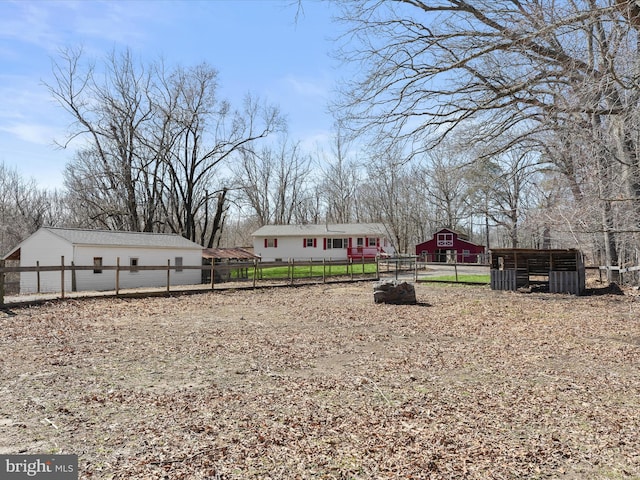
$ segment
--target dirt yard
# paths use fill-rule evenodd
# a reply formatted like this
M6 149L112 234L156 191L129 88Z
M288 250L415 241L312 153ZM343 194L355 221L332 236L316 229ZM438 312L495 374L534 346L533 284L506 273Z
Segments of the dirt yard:
M73 300L0 312L0 453L78 453L81 479L434 478L534 478L605 479L640 478L640 296L579 296L494 292L486 287L417 285L418 306L374 305L371 282L248 291L222 291L170 298Z

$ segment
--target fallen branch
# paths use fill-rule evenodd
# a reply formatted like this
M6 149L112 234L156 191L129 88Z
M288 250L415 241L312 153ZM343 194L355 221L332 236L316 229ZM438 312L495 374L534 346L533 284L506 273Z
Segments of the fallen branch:
M54 427L56 430L59 429L57 425L49 419L45 417L44 420L47 423Z

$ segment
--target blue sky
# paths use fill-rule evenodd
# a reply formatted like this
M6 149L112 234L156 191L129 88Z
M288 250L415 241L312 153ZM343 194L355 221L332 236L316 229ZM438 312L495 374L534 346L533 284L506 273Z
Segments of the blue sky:
M152 62L162 57L167 63L188 66L206 62L219 70L220 95L236 105L248 91L278 105L288 118L290 138L301 141L310 151L315 145L324 143L331 133L332 117L325 111L342 70L330 55L338 26L331 21L330 5L316 0L304 0L304 15L296 20L296 7L291 0L224 0L190 1L120 0L105 1L89 0L55 1L51 0L0 0L0 162L15 168L26 178L33 177L40 186L50 188L62 187L63 170L74 151L56 149L54 140L62 141L71 119L51 98L42 83L52 81L51 65L61 48L82 46L88 56L99 60L112 51L130 48L135 56L143 62Z

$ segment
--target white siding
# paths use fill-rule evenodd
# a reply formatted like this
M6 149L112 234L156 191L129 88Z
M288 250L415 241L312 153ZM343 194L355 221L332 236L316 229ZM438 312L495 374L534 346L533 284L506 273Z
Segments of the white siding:
M71 244L45 230L39 230L21 244L20 267L36 266L38 261L40 266L60 266L63 255L65 265L70 265L73 258L73 248ZM61 291L61 272L40 272L40 292L46 292ZM37 293L37 272L21 272L20 277L20 293ZM71 290L71 272L65 272L65 291Z
M138 258L138 266L165 266L170 261L171 266L175 266L175 257L182 257L182 266L198 266L202 264L202 251L191 249L149 248L82 246L77 246L75 254L75 265L93 265L93 257L102 257L102 266L115 266L119 257L121 267L129 267L131 258ZM121 271L119 277L119 287L123 289L142 287L160 287L166 285L166 270L141 270L136 272L128 271ZM100 273L95 273L91 270L80 271L76 272L76 286L78 291L85 290L111 290L115 289L116 270L104 270ZM185 269L179 272L172 269L170 273L170 285L188 285L201 283L202 270L192 269Z
M316 247L303 247L303 237L277 237L277 247L265 247L265 237L254 237L254 253L260 256L263 261L273 261L278 258L286 261L290 259L297 260L320 260L325 259L340 260L347 259L347 248L335 249L324 249L324 239L327 237L316 237ZM332 238L338 238L337 235Z
M90 266L94 265L94 257L102 257L102 266L115 266L119 256L121 266L129 266L130 257L138 258L138 266L166 266L168 259L175 267L175 257L182 257L182 266L200 266L202 262L202 250L197 248L190 249L147 247L88 246L78 245L74 247L71 243L43 229L39 230L21 244L20 259L20 266L36 266L38 261L41 267L48 266L60 267L62 255L66 266ZM138 272L120 271L119 284L120 288L153 287L161 287L166 285L167 274L165 270L143 270ZM92 290L115 290L115 270L104 270L100 273L95 273L91 270L77 271L75 275L75 286L77 291ZM202 270L197 269L184 269L180 272L170 271L170 285L188 285L201 283ZM61 271L54 272L40 272L40 292L59 292L61 288ZM38 289L36 272L21 272L20 277L20 293L36 293ZM64 289L69 293L73 289L72 272L68 269L65 273Z

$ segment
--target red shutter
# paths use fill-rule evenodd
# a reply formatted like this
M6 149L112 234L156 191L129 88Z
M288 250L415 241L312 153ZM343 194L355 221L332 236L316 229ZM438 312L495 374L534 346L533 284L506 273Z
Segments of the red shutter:
M277 243L277 239L278 238L274 239L274 248L277 248L278 244L277 246L278 241Z
M380 238L376 238L376 246L379 247L380 247Z
M305 244L307 243L306 240L308 239L304 238L303 239L303 248L306 248L307 245Z
M268 241L266 237L264 240L264 247L267 248L268 246Z
M348 239L348 247L351 248L352 248L352 239L350 236Z
M317 240L315 237L313 240L313 247L316 248L317 246Z
M327 239L325 238L323 238L323 250L326 250L327 246Z

